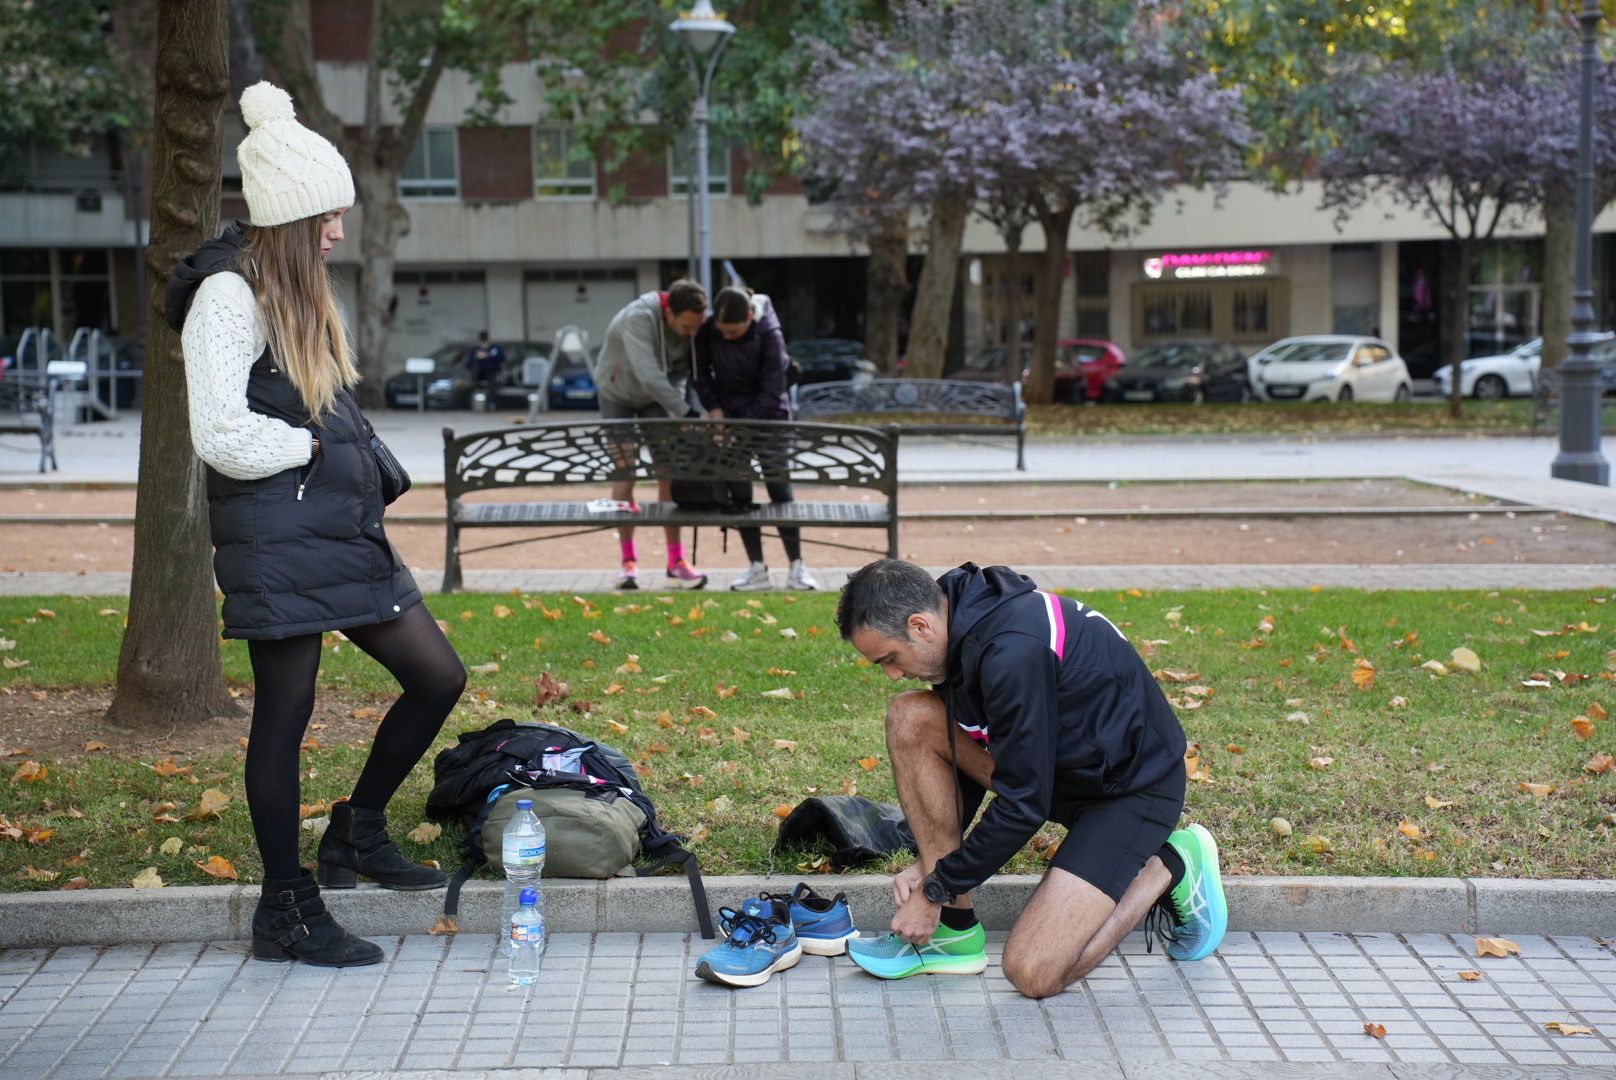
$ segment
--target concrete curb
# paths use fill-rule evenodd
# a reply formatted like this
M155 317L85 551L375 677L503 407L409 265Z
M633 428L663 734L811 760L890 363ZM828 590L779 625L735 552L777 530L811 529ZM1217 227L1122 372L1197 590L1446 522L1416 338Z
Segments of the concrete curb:
M1420 932L1605 936L1616 932L1616 880L1519 880L1320 877L1226 877L1231 930L1288 932ZM255 886L192 886L157 890L109 889L0 894L0 948L246 939L258 891ZM694 932L698 926L686 879L671 877L594 880L555 879L546 884L550 928L561 933L644 932ZM351 931L371 937L426 932L434 925L443 903L443 892L401 893L370 887L325 893L332 912ZM813 877L812 884L822 894L846 893L861 928L882 929L891 907L889 878L876 874ZM1039 881L1034 875L996 876L973 894L977 910L988 929L1007 930ZM501 882L469 882L461 896L460 930L470 933L493 933L497 922ZM705 879L712 910L761 891L788 892L798 877L727 876Z

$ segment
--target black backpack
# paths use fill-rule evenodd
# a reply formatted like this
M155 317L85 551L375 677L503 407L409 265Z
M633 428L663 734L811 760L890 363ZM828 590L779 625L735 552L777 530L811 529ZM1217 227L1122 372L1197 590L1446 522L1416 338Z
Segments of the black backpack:
M628 799L644 816L639 829L640 849L652 861L635 869L636 876L647 876L673 865L682 865L688 878L703 938L715 937L697 858L682 845L683 837L661 829L653 804L645 794L631 762L620 751L564 727L502 719L484 729L462 733L457 744L440 752L434 760L434 785L426 801L426 816L438 821L463 825L467 831L462 845L463 865L451 880L443 909L446 916L457 915L460 890L472 874L489 860L484 843L484 827L502 796L517 788L541 791L576 790L581 798ZM546 768L559 758L565 759L570 768Z

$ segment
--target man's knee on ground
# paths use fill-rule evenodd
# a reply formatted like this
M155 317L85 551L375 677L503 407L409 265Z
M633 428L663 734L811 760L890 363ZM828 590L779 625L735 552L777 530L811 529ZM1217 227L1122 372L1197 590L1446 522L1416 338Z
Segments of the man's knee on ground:
M1089 974L1097 964L1091 963L1078 966L1075 970L1052 950L1037 951L1031 948L1018 948L1008 944L1002 960L1002 968L1006 977L1019 993L1030 998L1038 999L1056 995L1072 983ZM1058 950L1063 956L1066 950Z

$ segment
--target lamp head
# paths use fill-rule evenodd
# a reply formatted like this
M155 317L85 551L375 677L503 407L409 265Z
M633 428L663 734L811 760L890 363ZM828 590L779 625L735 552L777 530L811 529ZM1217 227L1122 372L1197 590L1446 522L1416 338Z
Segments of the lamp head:
M735 32L734 25L713 10L711 0L696 0L694 7L671 25L671 29L680 36L686 45L697 57L706 57L729 35Z

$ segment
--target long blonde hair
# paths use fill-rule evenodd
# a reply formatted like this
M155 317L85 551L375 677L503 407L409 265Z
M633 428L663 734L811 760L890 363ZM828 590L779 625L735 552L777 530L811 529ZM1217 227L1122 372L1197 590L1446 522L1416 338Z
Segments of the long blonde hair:
M252 288L265 325L268 344L317 423L333 410L338 391L355 385L360 379L336 301L330 273L319 251L323 215L275 226L251 228L238 264Z

